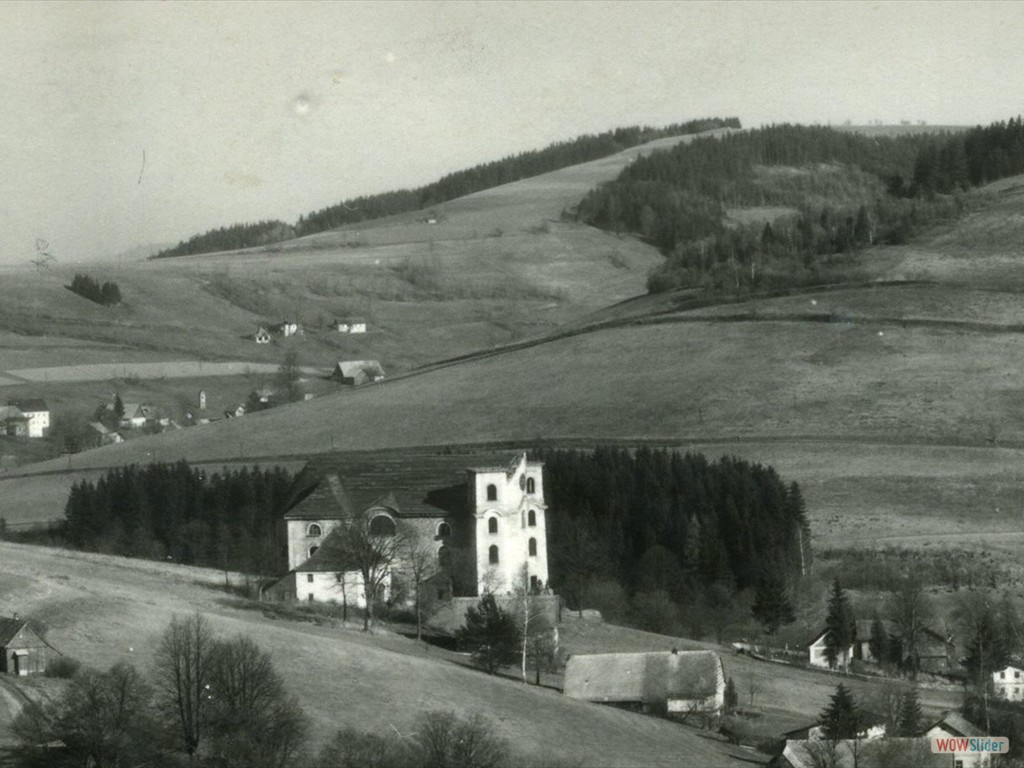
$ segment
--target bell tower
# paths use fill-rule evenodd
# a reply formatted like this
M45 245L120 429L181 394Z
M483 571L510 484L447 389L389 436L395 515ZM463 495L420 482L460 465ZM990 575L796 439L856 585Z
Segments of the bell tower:
M517 455L507 467L470 468L468 489L475 527L476 573L478 595L489 592L500 595L525 586L535 590L547 585L548 577L546 527L546 508L543 491L543 466L541 462L529 462L525 453Z

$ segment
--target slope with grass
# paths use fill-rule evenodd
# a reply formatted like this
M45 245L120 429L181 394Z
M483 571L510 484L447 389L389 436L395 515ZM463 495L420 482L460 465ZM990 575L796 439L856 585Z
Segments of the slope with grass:
M1024 373L1024 305L1018 304L1024 269L1016 253L1017 231L1012 223L1024 210L1024 189L1017 181L980 192L989 202L966 219L907 246L875 248L864 259L883 282L688 309L693 295L648 297L591 316L593 321L533 342L231 422L94 451L72 458L76 470L141 460L156 449L161 459L224 460L242 455L270 460L324 451L506 441L525 445L539 439L593 444L608 439L632 442L643 439L757 458L804 485L816 533L825 544L852 534L865 543L935 541L970 532L980 546L1021 547L1012 511L1022 501L1017 476L1024 440L1020 381ZM62 470L57 463L39 465L38 470Z
M18 611L46 622L52 644L89 665L103 668L125 659L148 671L160 633L175 613L203 612L220 635L246 634L272 654L273 660L313 721L315 743L319 743L345 726L379 733L392 727L408 734L420 713L434 709L452 709L464 714L480 713L493 720L500 735L521 752L537 760L573 760L585 765L630 766L676 765L683 754L694 764L713 766L740 765L725 745L697 737L695 732L669 722L563 698L559 693L489 676L446 661L443 653L387 633L367 636L357 631L286 621L262 613L255 604L230 597L221 588L225 575L215 571L18 546L0 543L0 612Z

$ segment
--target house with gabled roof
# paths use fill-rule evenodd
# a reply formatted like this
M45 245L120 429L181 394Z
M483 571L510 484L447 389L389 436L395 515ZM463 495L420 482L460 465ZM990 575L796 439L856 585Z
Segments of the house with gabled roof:
M27 426L27 436L31 438L43 438L50 425L50 411L44 400L39 398L9 400L8 405L17 408L28 419Z
M668 652L588 654L573 654L566 663L563 692L568 697L627 708L681 715L696 713L719 714L723 706L726 682L721 658L713 651L679 651L674 649Z
M923 628L918 635L916 646L917 665L921 671L940 674L950 674L957 671L958 663L956 659L955 645L952 640L929 628ZM846 667L851 660L878 662L871 650L871 637L873 620L856 620L854 638L848 649L840 653L836 663L836 667ZM818 633L808 646L808 661L811 666L830 668L826 652L826 642L829 632L826 628ZM883 618L880 623L889 642L902 656L904 664L909 664L909 651L903 647L900 629L896 623Z
M29 621L20 618L15 613L13 617L0 617L0 674L8 674L18 676L24 676L44 673L48 663L52 658L63 655L38 634Z
M24 414L20 409L12 405L0 406L0 434L12 437L28 437L29 423L29 417Z
M272 339L270 332L262 325L258 327L258 328L253 337L257 344L269 344Z
M384 378L384 371L380 363L375 360L354 360L350 361L338 361L331 377L343 384L357 386L362 384L375 382Z

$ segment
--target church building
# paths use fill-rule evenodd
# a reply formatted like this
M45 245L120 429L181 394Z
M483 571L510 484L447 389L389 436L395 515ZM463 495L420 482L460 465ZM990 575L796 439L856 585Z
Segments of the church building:
M547 586L548 570L542 462L529 461L525 453L515 456L507 465L473 467L463 470L446 485L441 471L427 463L419 465L356 467L346 471L339 469L336 458L314 460L298 475L284 518L287 537L287 574L269 589L273 596L304 601L334 601L360 607L366 605L362 574L344 544L344 527L354 520L368 521L370 534L385 537L400 535L414 538L420 547L430 547L439 569L450 581L448 594L470 597L489 593L503 595L525 587L538 593ZM404 565L399 558L390 575L400 578Z

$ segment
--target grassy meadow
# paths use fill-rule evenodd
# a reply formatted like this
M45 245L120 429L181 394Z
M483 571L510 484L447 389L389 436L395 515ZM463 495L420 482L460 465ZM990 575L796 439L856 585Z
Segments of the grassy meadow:
M50 643L88 665L103 668L125 659L148 671L160 634L175 613L203 612L220 636L247 635L272 654L273 661L313 722L313 739L318 745L344 726L380 733L393 727L409 734L419 714L432 709L452 709L464 714L481 713L493 721L498 732L520 752L538 760L565 760L593 766L650 766L678 764L679 754L689 755L698 764L712 766L742 765L729 754L735 750L670 722L564 698L557 692L487 675L450 662L446 653L388 633L367 636L355 630L281 620L223 592L223 572L78 553L64 552L0 543L0 613L19 612L47 623Z

